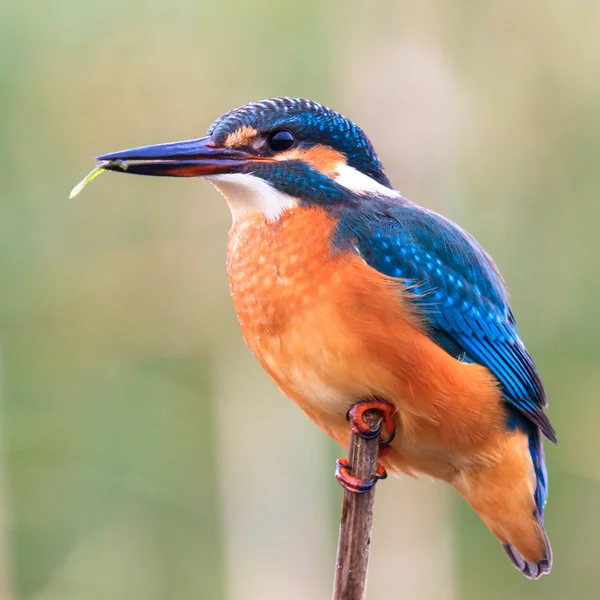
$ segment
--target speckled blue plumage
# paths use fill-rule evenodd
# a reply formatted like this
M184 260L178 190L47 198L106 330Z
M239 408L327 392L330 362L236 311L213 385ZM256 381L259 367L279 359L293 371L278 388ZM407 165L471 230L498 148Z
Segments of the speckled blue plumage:
M399 278L406 284L413 302L426 321L430 337L456 358L485 365L493 372L501 383L506 401L529 420L539 426L549 439L555 440L555 434L542 409L547 403L543 387L532 360L519 337L503 281L490 257L469 234L445 218L405 200L396 202L378 199L366 200L357 207L349 207L341 211L335 245L354 247L369 265L386 275Z

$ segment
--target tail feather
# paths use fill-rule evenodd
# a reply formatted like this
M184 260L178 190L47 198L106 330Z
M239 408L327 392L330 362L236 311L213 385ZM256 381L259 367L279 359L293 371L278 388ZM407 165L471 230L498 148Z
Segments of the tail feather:
M502 547L516 569L520 571L526 577L530 579L539 579L542 575L550 573L553 561L551 544L540 520L539 522L542 529L546 547L546 552L545 556L542 560L535 562L529 562L524 559L515 547L509 544L503 544Z
M545 464L543 443L540 429L531 425L528 432L529 442L529 449L536 479L535 496L536 509L535 516L544 538L546 549L546 556L538 562L529 562L524 559L515 547L509 544L503 544L503 549L517 570L521 571L526 578L537 579L543 575L550 573L552 566L552 551L550 542L544 528L544 513L548 492L548 478Z
M544 529L543 517L547 494L547 478L540 430L533 424L525 423L523 427L508 432L498 447L498 459L490 464L471 470L464 470L453 482L454 486L472 506L499 540L504 550L514 566L527 577L535 580L552 569L552 553L550 543Z

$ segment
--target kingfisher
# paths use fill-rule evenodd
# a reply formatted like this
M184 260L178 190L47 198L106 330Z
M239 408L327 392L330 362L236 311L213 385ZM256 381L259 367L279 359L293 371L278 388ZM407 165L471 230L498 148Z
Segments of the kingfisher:
M369 435L363 413L374 408L383 412L386 435L382 443L377 474L371 481L359 481L346 460L339 460L337 477L345 488L358 494L367 490L388 471L413 475L425 474L450 484L475 510L500 543L514 566L528 578L536 579L552 570L552 551L543 523L548 486L542 438L556 442L555 432L544 411L548 401L537 369L518 333L505 282L490 256L469 233L443 216L409 201L393 188L369 139L357 125L341 114L310 100L284 97L253 102L222 115L210 127L205 138L140 147L96 157L101 169L140 175L207 178L227 200L233 219L228 241L227 266L231 295L246 343L280 390L326 433L345 447L352 432Z

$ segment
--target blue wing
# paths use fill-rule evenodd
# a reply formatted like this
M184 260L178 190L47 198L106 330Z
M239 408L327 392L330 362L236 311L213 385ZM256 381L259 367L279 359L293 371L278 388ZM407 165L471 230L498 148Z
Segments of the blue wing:
M543 409L547 402L542 383L531 358L519 337L502 278L490 257L468 233L441 216L404 200L398 202L370 200L341 212L334 242L337 247L350 247L360 254L369 265L385 275L401 279L407 286L407 292L426 321L428 335L440 346L457 359L480 364L489 368L499 380L505 400L521 414L540 428L549 440L556 441L555 433Z

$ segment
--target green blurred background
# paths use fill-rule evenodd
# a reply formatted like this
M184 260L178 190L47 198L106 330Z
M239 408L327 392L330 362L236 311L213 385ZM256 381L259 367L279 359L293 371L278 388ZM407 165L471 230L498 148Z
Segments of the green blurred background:
M494 538L464 503L441 484L407 478L378 486L368 598L457 600L600 598L600 469L598 199L600 181L600 2L584 2L358 1L320 2L105 0L101 1L0 2L0 429L0 600L318 599L330 596L341 493L333 477L333 458L343 453L281 396L244 347L229 298L224 264L229 212L221 197L204 181L103 176L74 201L67 200L71 187L91 168L93 155L132 146L201 136L217 115L249 101L276 95L298 95L321 101L350 116L368 132L396 185L405 195L462 223L491 251L509 284L521 330L545 380L561 446L547 449L551 487L546 523L555 549L555 572L538 582L528 582L513 570Z

